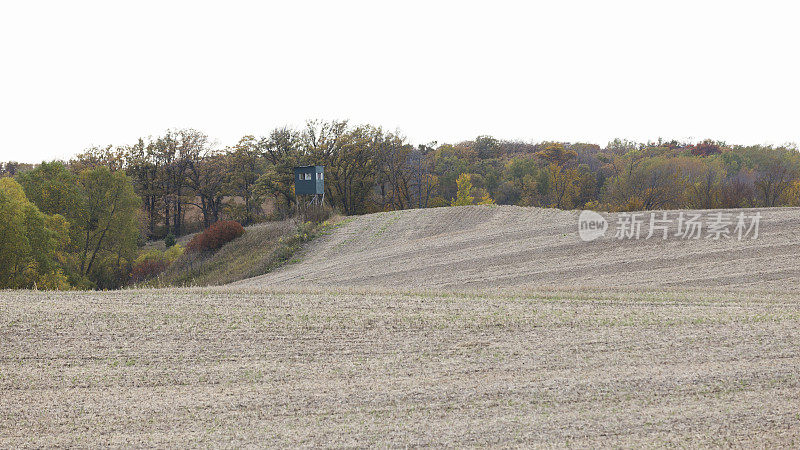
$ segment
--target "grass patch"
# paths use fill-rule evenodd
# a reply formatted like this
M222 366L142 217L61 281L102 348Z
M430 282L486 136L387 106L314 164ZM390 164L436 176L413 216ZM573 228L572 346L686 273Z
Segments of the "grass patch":
M399 213L394 213L389 219L385 221L379 229L374 235L373 238L378 238L385 233L389 226L390 226L399 220L401 216Z
M243 235L226 244L215 252L187 252L174 263L162 274L145 285L153 287L184 286L202 286L221 285L265 274L286 263L295 263L301 260L294 255L304 244L340 225L345 222L334 218L320 224L314 224L310 222L300 223L294 219L260 224L248 227Z

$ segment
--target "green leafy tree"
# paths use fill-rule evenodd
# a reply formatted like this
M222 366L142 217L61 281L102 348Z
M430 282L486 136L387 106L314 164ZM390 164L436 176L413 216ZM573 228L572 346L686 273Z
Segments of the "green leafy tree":
M470 169L470 152L462 147L455 147L449 144L445 144L438 147L434 154L434 162L435 160L434 173L438 176L439 182L439 196L450 199L455 196L457 189L457 180L460 175L464 173L469 173Z
M61 216L47 216L28 200L21 185L11 178L0 178L0 213L3 217L0 228L0 288L38 288L65 289L70 286L59 264L59 250L65 246L68 239L65 222Z
M294 200L294 173L293 168L302 164L302 134L288 128L279 128L272 131L269 137L261 139L260 144L265 150L265 156L267 160L267 166L264 172L257 181L257 188L263 197L273 197L275 205L282 214L286 215L290 213Z
M347 121L335 121L331 122L309 122L303 135L304 154L308 155L308 160L325 166L325 185L326 199L334 206L344 213L350 215L368 212L368 199L376 185L379 161L378 152L384 135L379 128L366 125L349 129Z
M77 176L72 173L60 162L42 163L35 169L19 176L20 182L29 198L46 214L63 216L64 223L56 227L57 221L50 219L54 227L69 237L56 241L69 243L57 247L58 258L72 285L83 287L118 288L127 280L126 271L137 250L137 241L140 235L138 212L141 206L141 199L135 195L131 179L121 171L112 171L104 166L86 169Z
M72 286L89 287L90 283L79 269L78 260L79 243L85 234L79 223L80 214L86 207L86 197L78 182L78 177L61 162L44 162L32 170L20 174L16 177L24 189L26 197L44 213L51 216L58 215L64 223L58 227L68 236L63 240L64 244L58 253L61 266Z
M84 197L84 206L78 213L73 224L77 229L75 246L77 253L77 262L79 273L89 278L97 288L118 288L127 280L131 262L135 259L139 234L138 213L141 201L134 191L130 180L123 172L112 172L103 166L80 173L78 184Z
M58 214L68 218L74 218L74 214L82 208L82 196L77 181L77 176L73 173L61 162L55 161L53 162L44 162L32 170L18 175L17 180L24 189L26 197L44 213L49 215Z
M498 140L490 136L480 136L475 139L473 146L478 158L484 159L495 158L500 154L500 144Z

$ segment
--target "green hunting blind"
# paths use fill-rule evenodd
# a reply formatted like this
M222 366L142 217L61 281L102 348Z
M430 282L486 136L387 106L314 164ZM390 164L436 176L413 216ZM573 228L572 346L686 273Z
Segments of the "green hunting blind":
M294 168L294 175L295 193L298 199L297 203L299 206L301 196L310 196L309 204L321 205L324 200L324 166L313 165L315 166L303 166Z

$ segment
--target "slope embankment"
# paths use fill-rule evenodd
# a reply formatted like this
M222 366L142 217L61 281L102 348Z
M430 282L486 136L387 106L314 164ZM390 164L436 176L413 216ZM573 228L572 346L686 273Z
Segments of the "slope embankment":
M743 211L749 216L760 213L758 238L752 240L753 232L739 240L735 234L736 216L743 210L689 211L684 214L699 214L704 226L695 240L679 237L678 211L666 212L672 221L665 240L661 229L648 239L650 212L642 213L640 238L615 238L617 223L625 219L618 214L603 214L610 226L605 236L590 242L583 241L578 234L579 212L537 208L473 206L387 212L354 217L327 236L320 237L303 250L300 262L283 267L269 274L237 282L239 286L311 285L318 286L357 286L455 289L468 288L603 287L711 287L794 288L800 280L800 208L773 208ZM715 240L708 236L709 223L718 212L734 221L728 228L730 236Z

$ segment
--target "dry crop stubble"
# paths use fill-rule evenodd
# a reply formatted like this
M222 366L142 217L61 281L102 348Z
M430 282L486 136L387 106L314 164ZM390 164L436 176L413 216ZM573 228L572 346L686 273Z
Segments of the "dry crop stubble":
M301 261L264 275L234 283L240 286L283 286L306 285L346 287L392 286L401 289L433 288L461 290L471 288L481 289L563 287L567 286L643 288L664 287L696 288L703 287L787 289L800 284L800 267L795 263L800 251L800 208L769 208L757 210L762 214L758 240L726 238L717 241L710 239L687 240L676 238L677 220L672 225L670 239L614 239L611 230L605 238L592 242L582 242L578 235L578 212L510 206L468 206L388 212L356 217L331 234L317 239L306 248ZM708 214L720 212L735 217L741 210L682 212ZM611 224L616 222L619 214L604 214ZM674 220L680 212L670 211ZM647 222L650 211L641 216ZM642 238L648 233L645 223ZM660 218L661 211L653 211Z
M0 331L3 350L0 362L0 446L85 445L326 445L657 445L661 444L700 445L798 444L800 391L799 294L779 291L561 289L456 292L425 289L417 291L371 288L223 288L142 290L99 293L41 293L9 291L0 293Z

